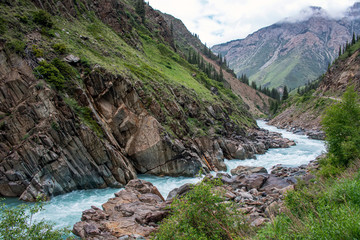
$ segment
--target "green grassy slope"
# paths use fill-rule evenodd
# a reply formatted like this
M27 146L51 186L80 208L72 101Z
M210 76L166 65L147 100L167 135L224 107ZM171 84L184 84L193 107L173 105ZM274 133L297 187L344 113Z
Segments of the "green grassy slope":
M8 49L29 58L42 58L50 62L55 58L61 59L69 54L73 54L81 59L82 66L94 67L99 66L114 74L118 74L127 78L135 84L138 80L142 82L144 91L150 94L168 96L170 100L175 98L170 88L181 88L192 98L197 99L202 106L213 104L221 104L229 108L228 114L234 122L243 129L253 126L255 122L247 111L241 99L220 83L209 78L196 67L190 64L172 48L171 43L161 36L160 31L150 31L157 28L151 15L147 17L145 23L141 23L132 2L121 1L126 7L121 11L125 12L127 24L132 26L131 30L124 33L115 30L98 18L97 14L92 11L86 11L80 0L76 6L76 17L69 17L62 14L48 15L52 26L47 26L35 21L35 15L40 11L29 1L24 1L7 2L2 4L0 10L0 29L2 33L2 38ZM83 85L81 78L83 73L78 69L74 69L77 74L78 84ZM217 89L219 94L215 94L210 91L213 86ZM153 14L149 9L147 14ZM170 114L169 119L175 118ZM198 128L203 127L200 122ZM163 103L159 102L163 109ZM219 127L222 123L218 121ZM189 122L189 127L193 124Z

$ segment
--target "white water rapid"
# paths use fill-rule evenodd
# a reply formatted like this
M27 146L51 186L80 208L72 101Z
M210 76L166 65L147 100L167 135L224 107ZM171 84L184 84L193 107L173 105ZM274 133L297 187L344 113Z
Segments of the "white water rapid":
M227 166L229 171L239 165L258 166L262 166L268 169L277 164L283 164L289 166L298 166L309 162L325 151L325 145L323 141L309 139L305 136L301 135L296 135L290 132L266 125L264 121L257 121L259 127L272 131L282 133L283 137L296 141L296 146L288 148L276 149L269 149L264 155L257 155L257 159L239 160L224 160ZM114 197L114 193L119 191L119 189L111 189L86 190L81 190L55 197L46 205L44 210L39 213L35 216L35 220L45 219L53 221L57 227L68 227L72 229L73 225L80 220L83 211L90 208L93 205L99 207L110 198ZM173 177L160 177L145 175L140 175L139 178L153 183L159 190L165 199L171 190L180 186L186 183L194 183L200 180L197 178ZM16 206L22 202L9 198L4 201L11 206Z

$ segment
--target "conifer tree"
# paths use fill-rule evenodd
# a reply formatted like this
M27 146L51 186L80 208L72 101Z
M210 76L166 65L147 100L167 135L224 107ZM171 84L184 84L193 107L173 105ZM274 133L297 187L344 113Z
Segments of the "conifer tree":
M220 81L222 82L224 80L223 77L223 72L222 67L220 67L219 80Z
M283 92L282 101L286 101L284 100L288 99L289 95L288 96L288 91L287 86L285 86Z
M142 21L142 23L145 23L145 5L144 0L137 0L135 8L137 14L141 17Z
M353 46L356 42L355 32L353 32L352 43Z

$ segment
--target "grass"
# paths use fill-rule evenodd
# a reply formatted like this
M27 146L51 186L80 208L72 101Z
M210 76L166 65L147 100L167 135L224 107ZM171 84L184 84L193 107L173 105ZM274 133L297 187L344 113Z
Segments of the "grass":
M103 133L102 129L98 123L93 119L91 110L87 107L82 107L78 105L77 101L71 98L65 98L64 100L67 105L73 110L83 123L95 132L98 136L99 137L103 137L104 133Z
M146 88L147 96L152 98L160 96L158 101L167 96L168 100L174 100L173 89L180 89L183 95L186 95L200 104L201 110L208 104L218 104L233 109L230 119L244 128L254 126L255 122L244 108L242 100L234 94L230 89L226 89L223 84L210 79L196 67L190 64L181 57L169 46L161 42L160 38L156 37L159 33L152 33L146 28L134 19L128 10L124 10L130 20L134 22L132 31L125 34L117 33L107 25L100 21L93 12L82 13L84 9L76 9L80 15L70 21L60 16L53 16L37 9L28 1L21 1L10 7L6 5L0 9L0 31L5 32L4 37L9 40L9 49L22 54L28 46L34 57L44 57L47 61L47 66L39 66L42 71L38 77L42 79L45 75L45 80L59 91L66 92L72 99L71 92L75 85L73 82L78 80L80 76L80 71L59 60L63 58L65 54L71 54L80 57L82 65L87 67L83 70L83 74L89 73L93 65L98 65L115 75L121 75L133 82L141 81ZM26 34L39 30L42 38L35 43L26 40ZM138 39L137 46L133 47L128 44L129 39ZM216 87L220 95L214 95L210 90L211 87ZM206 135L204 128L199 127L199 134ZM163 112L172 118L171 114L162 108ZM175 119L169 121L174 125ZM25 39L21 43L18 39ZM215 123L219 126L223 123Z
M315 183L309 186L304 186L297 190L289 193L286 197L285 202L287 207L286 211L258 233L257 239L360 239L360 205L360 183L359 162L336 178L330 178L323 180L319 180Z

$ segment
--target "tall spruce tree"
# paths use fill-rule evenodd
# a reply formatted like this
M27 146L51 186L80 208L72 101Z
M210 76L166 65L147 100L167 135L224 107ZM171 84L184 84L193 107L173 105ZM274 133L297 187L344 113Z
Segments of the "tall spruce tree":
M145 23L145 4L144 0L137 0L135 7L136 13L141 17L142 21L142 23Z
M288 100L289 94L288 96L288 91L287 86L285 86L283 92L282 100L285 101L287 98Z

